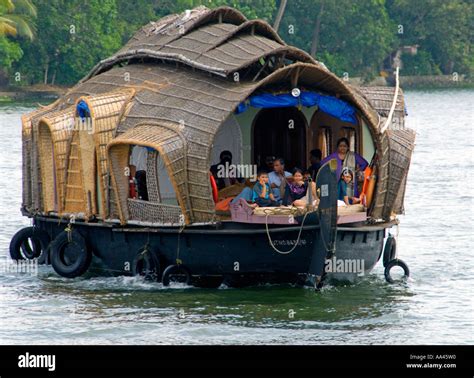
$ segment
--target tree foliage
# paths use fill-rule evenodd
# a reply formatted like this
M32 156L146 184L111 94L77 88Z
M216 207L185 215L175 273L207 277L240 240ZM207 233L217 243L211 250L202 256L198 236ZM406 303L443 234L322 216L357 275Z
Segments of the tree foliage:
M409 45L418 45L418 54L414 56L403 55L404 68L401 74L448 74L454 72L469 74L474 73L474 56L472 49L474 22L474 2L469 0L336 0L292 0L287 2L279 28L279 33L286 42L312 53L338 75L361 76L368 78L377 75L387 57L401 47ZM81 78L99 61L113 54L143 25L171 13L176 13L202 5L212 8L223 5L238 8L248 19L261 18L273 24L283 0L37 0L0 0L0 70L12 77L14 72L20 72L24 85L36 83L51 83L71 85Z

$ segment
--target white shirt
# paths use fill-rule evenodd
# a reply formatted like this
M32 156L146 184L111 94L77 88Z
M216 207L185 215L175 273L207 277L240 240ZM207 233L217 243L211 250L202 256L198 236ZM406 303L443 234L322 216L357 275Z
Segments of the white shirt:
M273 171L268 174L269 181L269 185L275 184L277 188L273 188L272 192L273 192L274 196L277 201L281 199L280 192L280 188L282 181L282 177L274 171ZM285 171L284 172L285 177L288 177L293 175L289 172Z
M134 146L132 150L132 153L130 159L130 165L132 165L136 167L136 171L146 171L147 163L147 158L148 152L146 148L147 147L138 146Z
M269 182L269 184L275 184L278 188L281 184L282 179L281 176L274 171L273 171L268 174ZM284 172L285 177L288 177L293 175L289 172L285 171Z

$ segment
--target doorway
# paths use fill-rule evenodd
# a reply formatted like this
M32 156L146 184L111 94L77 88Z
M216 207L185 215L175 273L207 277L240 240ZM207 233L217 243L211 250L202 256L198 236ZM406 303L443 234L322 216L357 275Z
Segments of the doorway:
M261 110L255 118L253 128L253 162L259 167L264 166L266 156L283 157L286 163L286 170L290 170L296 167L304 168L307 164L306 152L306 120L304 114L294 107L286 108L273 108Z

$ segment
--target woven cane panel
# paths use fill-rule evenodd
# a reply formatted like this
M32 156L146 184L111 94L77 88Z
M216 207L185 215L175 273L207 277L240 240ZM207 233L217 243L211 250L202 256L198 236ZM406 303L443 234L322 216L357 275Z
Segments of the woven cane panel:
M32 142L31 117L22 116L22 121L22 206L31 211L33 202L32 195L32 182L31 178L32 166Z
M82 175L82 183L86 205L81 212L83 212L88 216L95 214L97 214L97 190L96 182L97 178L96 171L96 156L94 136L88 132L80 131L78 133L78 141L80 148L80 160Z
M179 206L168 205L133 199L127 199L131 221L132 220L157 223L172 224L182 224L183 220L181 210Z
M52 140L54 147L54 166L56 170L55 174L57 203L57 211L61 213L64 207L65 187L67 164L67 160L69 149L69 145L74 127L74 109L71 107L67 109L50 113L42 118L41 122L48 126L50 131ZM53 168L46 167L46 169L51 169Z
M43 210L46 212L56 211L56 201L55 186L56 188L55 176L53 144L51 133L48 126L44 122L40 122L39 125L38 135L39 137L38 142L40 163L42 176L43 190Z
M31 163L32 145L31 137L26 138L24 137L22 141L22 202L22 206L29 210L31 210L33 200L32 197L32 188L31 173L32 167Z
M40 119L46 114L53 111L57 104L55 101L54 103L36 110L26 115L22 116L22 136L24 143L23 148L29 151L23 152L23 157L28 160L23 160L23 180L24 186L30 191L29 195L27 192L25 199L28 199L28 202L24 204L29 211L41 211L43 203L42 198L41 171L40 166L38 142L38 124Z
M411 130L397 130L395 131L389 130L387 131L390 141L390 155L389 172L390 176L388 183L383 217L388 220L393 211L397 213L403 210L403 200L406 183L406 178L408 174L411 158L414 147L415 133Z
M114 137L119 120L123 113L125 104L129 101L133 94L132 90L124 90L120 92L107 93L103 95L81 98L86 101L91 111L93 135L95 146L97 165L101 195L101 215L106 216L109 212L107 208L109 202L107 197L109 194L108 185L109 187L108 179L109 171L107 159L107 145Z
M359 90L378 113L382 117L388 117L393 101L395 92L395 88L391 87L358 87ZM392 117L391 128L394 129L404 129L405 119L405 104L403 91L400 88L397 99L394 112Z
M119 136L109 146L109 158L112 165L112 169L114 176L120 174L119 161L115 156L117 155L116 149L119 148L123 151L124 146L129 146L133 144L143 145L155 148L161 153L168 171L171 172L170 179L174 187L179 202L182 209L189 219L190 210L188 198L186 160L186 156L184 140L179 136L176 125L171 124L167 127L155 125L144 125L138 126ZM122 206L126 206L128 195L128 183L115 177L119 193ZM125 159L122 157L122 165ZM123 214L127 213L124 209ZM125 217L122 221L126 221Z
M108 149L108 157L110 166L111 180L111 190L109 190L110 206L110 212L109 217L113 217L118 216L124 224L129 218L128 206L126 205L129 194L129 175L128 177L129 164L130 144L117 144Z
M149 151L147 157L147 168L146 172L147 172L146 178L147 184L148 197L150 202L161 202L159 188L158 176L157 167L157 159L158 153L155 151Z
M64 209L64 212L69 213L76 213L83 212L86 207L86 202L83 183L83 176L79 143L79 132L75 131L72 136L72 139L70 145L70 153L68 159L68 166L67 170Z

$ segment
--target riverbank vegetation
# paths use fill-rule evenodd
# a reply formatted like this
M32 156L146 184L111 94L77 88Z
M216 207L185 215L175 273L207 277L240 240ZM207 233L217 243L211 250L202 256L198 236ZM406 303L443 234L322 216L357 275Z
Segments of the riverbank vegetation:
M474 2L467 0L287 0L53 0L0 0L0 84L26 86L34 84L71 85L81 78L100 60L114 53L143 25L171 13L181 12L199 5L214 7L225 5L237 8L249 18L263 18L275 27L286 42L306 50L340 76L372 78L392 69L394 62L402 62L402 75L464 75L471 78L474 71L474 54L472 47L474 20Z

